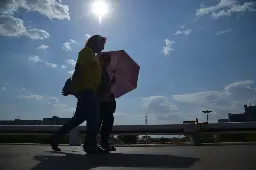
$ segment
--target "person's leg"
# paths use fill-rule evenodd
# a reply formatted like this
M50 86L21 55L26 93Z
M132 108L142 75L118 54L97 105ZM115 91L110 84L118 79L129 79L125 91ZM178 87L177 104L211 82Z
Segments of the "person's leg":
M103 110L104 108L103 115L102 131L101 136L101 146L105 149L109 149L109 142L108 142L110 135L111 134L114 121L114 119L112 105L111 103L104 103L104 105Z
M99 118L97 132L98 132L102 124L103 119L102 110L102 105L100 102L99 107ZM102 130L102 129L101 128L101 130Z
M85 111L86 109L86 113L84 113L86 116L87 126L87 130L84 142L84 146L83 147L86 152L94 151L96 149L97 151L97 143L96 139L98 131L99 110L99 105L97 100L97 96L95 91L88 89L83 92L83 98L84 96L83 103L83 107Z
M69 121L65 124L57 131L52 135L51 140L52 140L51 143L52 149L56 151L60 151L60 149L58 147L59 140L65 135L69 133L72 129L78 126L85 121L86 116L85 118L83 111L84 112L81 101L81 100L79 96L77 103L76 111L75 114L70 121Z

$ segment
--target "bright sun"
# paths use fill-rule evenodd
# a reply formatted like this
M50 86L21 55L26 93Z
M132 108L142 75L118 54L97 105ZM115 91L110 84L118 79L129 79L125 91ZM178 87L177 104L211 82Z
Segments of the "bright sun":
M108 4L106 2L98 0L99 1L94 2L92 5L92 11L99 19L99 23L101 23L102 16L103 18L108 12Z

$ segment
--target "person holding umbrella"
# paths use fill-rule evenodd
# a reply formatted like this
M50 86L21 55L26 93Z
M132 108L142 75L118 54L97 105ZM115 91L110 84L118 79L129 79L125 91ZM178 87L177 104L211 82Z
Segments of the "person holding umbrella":
M51 140L51 146L53 150L57 151L61 151L59 147L58 148L58 143L61 137L68 133L74 128L80 125L86 120L87 122L87 131L86 136L83 147L85 152L90 153L101 153L106 151L97 146L97 141L96 141L99 116L99 108L97 96L97 91L99 86L101 82L101 67L99 61L95 58L95 54L100 53L104 48L106 38L99 35L94 35L88 39L84 48L79 52L76 66L72 78L67 80L62 90L62 95L66 96L70 95L74 95L77 99L77 104L76 111L72 119L61 127L57 132L52 135Z
M118 51L112 51L99 54L99 60L101 64L102 68L102 82L98 90L98 94L100 101L100 120L98 130L102 124L101 133L101 144L102 148L106 149L106 151L112 151L116 148L109 146L108 141L113 125L114 121L114 117L113 115L116 109L116 103L115 98L118 98L126 94L135 89L136 89L140 67L123 49Z
M111 63L111 57L109 53L105 52L99 56L99 60L102 68L102 80L98 90L99 104L100 111L100 115L98 127L98 131L99 130L101 126L101 147L107 151L114 151L115 149L114 147L109 145L108 141L111 133L114 121L114 115L116 108L116 104L115 97L113 93L111 93L111 87L115 84L116 80L115 76L113 76L111 80L107 70Z

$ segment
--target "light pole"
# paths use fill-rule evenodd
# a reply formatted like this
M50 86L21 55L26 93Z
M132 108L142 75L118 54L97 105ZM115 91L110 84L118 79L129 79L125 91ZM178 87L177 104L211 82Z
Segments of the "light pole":
M205 111L201 111L206 114L207 114L207 124L208 122L208 117L209 113L213 112L212 111L206 110Z
M147 116L147 111L145 114L145 125L149 124L148 123ZM146 133L145 146L147 145L147 133Z

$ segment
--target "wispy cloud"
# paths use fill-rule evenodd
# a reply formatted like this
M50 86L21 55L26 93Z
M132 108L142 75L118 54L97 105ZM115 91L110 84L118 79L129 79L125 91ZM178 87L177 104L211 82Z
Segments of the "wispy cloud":
M65 61L67 62L67 63L73 66L77 65L76 64L76 61L72 60L73 59L69 59Z
M230 16L234 13L245 12L255 12L256 10L256 2L253 1L249 2L245 2L242 4L237 0L220 0L218 4L206 7L204 6L198 9L197 10L196 14L197 16L201 16L210 14L212 18L216 19L222 16Z
M71 45L76 43L76 41L72 39L68 40L70 41L64 43L62 49L66 51L72 51L72 49Z
M49 48L49 46L47 45L41 45L39 46L35 49L44 50L45 50Z
M40 29L35 28L29 29L25 26L23 20L19 19L21 18L16 18L10 15L0 15L0 19L2 24L0 24L0 35L5 36L10 36L14 37L25 36L31 39L38 40L42 40L46 39L50 37L50 35L47 31Z
M28 58L28 60L33 62L34 63L44 62L42 61L44 60L41 60L39 56L32 56Z
M67 67L65 65L61 65L61 69L65 69Z
M72 39L70 39L71 44L72 43L76 43L76 41Z
M179 30L173 35L188 35L193 31L190 29L186 29L188 30Z
M39 100L43 100L44 98L44 96L36 95L29 95L25 96L19 95L17 97L22 99L26 99Z
M171 52L174 51L173 47L172 47L175 42L171 40L167 39L163 40L165 41L165 44L162 51L165 56L170 56Z
M0 13L6 14L10 14L11 15L18 11L18 10L22 8L29 12L37 12L44 16L48 17L50 19L57 19L61 20L66 19L70 20L69 11L69 6L62 3L62 1L58 0L32 0L34 1L28 0L8 0L6 1L1 1L1 11Z
M86 39L88 39L92 36L89 34L87 34L85 35Z
M39 40L43 40L49 38L50 35L47 31L39 29L28 29L26 34L30 39Z
M74 72L74 70L71 70L67 72L69 73L67 74L72 75Z
M53 68L57 68L57 65L53 63L46 61L41 60L39 56L34 56L30 57L27 59L33 63L42 63L49 67Z
M47 102L49 103L47 104L54 104L52 105L57 104L59 104L60 100L56 97L48 96L44 96L36 94L31 94L33 95L18 95L17 98L31 100L43 101L43 100Z
M219 35L227 33L232 31L232 29L226 29L228 30L223 30L216 33L216 35Z
M56 68L58 66L56 64L49 62L45 62L46 66L53 68Z

